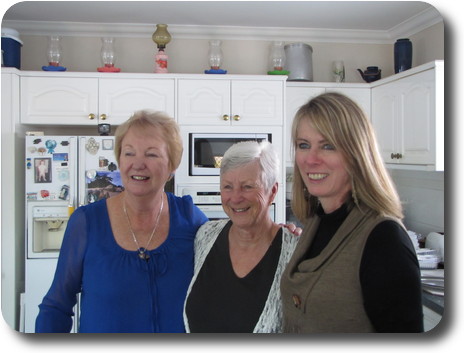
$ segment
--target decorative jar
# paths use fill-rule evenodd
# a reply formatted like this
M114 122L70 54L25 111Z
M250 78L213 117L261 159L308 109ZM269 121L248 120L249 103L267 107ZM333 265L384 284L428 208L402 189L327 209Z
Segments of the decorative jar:
M412 67L412 44L410 40L406 38L402 39L399 39L395 42L394 47L394 66L395 74L409 69Z

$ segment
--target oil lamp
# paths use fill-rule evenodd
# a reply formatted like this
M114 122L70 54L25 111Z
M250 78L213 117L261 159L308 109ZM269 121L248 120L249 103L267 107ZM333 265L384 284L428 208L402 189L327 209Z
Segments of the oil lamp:
M168 71L167 64L168 66L168 55L164 52L166 45L171 41L171 36L167 30L167 24L156 24L156 30L152 36L152 40L156 43L158 48L158 52L155 56L155 73L167 73Z
M284 70L284 67L286 59L283 43L282 41L276 41L272 43L270 50L270 54L269 58L270 60L270 65L271 71L268 71L268 74L275 75L288 75L289 72Z
M45 71L65 71L67 68L60 66L60 61L62 56L61 37L57 35L53 35L48 38L48 46L47 50L48 66L44 66L41 68Z
M221 40L212 40L210 41L209 42L209 48L208 57L210 68L210 70L205 70L206 75L207 74L225 74L228 72L225 70L223 70L219 67L222 65L223 57L221 46Z
M115 61L114 38L108 37L104 37L100 40L102 40L101 56L103 66L96 69L100 72L120 72L120 68L114 67Z

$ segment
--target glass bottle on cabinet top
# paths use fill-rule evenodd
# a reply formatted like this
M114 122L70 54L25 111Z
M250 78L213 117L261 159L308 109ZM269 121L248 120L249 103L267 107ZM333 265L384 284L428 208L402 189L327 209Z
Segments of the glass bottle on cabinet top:
M270 50L270 54L269 58L270 64L270 70L267 74L280 75L287 75L289 72L284 70L285 60L286 62L286 56L284 48L284 42L280 41L274 41L271 45Z
M206 75L207 74L223 74L227 73L227 71L221 69L221 65L223 64L223 55L221 47L222 41L220 40L210 40L209 43L208 59L210 68L210 70L205 70Z
M45 71L65 71L67 68L60 66L60 64L62 57L61 37L57 35L53 35L48 38L47 56L48 62L48 66L44 66L41 68Z
M102 39L101 57L103 66L96 69L100 72L120 72L120 68L115 67L115 58L116 58L114 46L115 39L111 37L103 37Z

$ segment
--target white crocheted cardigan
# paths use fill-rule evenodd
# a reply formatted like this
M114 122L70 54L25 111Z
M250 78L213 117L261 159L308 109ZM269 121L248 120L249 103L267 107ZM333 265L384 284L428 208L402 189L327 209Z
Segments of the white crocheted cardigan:
M287 229L283 227L282 246L281 253L272 285L263 311L254 329L253 333L278 333L282 332L282 306L280 288L280 280L283 272L292 255L298 241L299 237L292 234ZM206 258L218 236L227 223L227 219L216 221L210 221L201 226L196 235L195 244L195 255L194 274L188 290L186 298L188 298L193 285ZM188 320L185 309L186 300L184 304L184 320L186 332L190 332Z

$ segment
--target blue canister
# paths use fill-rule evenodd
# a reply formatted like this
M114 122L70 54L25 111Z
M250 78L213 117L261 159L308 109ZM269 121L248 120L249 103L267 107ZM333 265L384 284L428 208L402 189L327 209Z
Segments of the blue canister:
M409 39L405 38L406 39L399 39L395 42L394 47L394 64L395 74L409 69L412 67L412 44Z
M1 45L3 64L4 67L15 67L20 70L21 56L21 47L23 44L19 37L18 31L8 28L2 28L1 33Z

